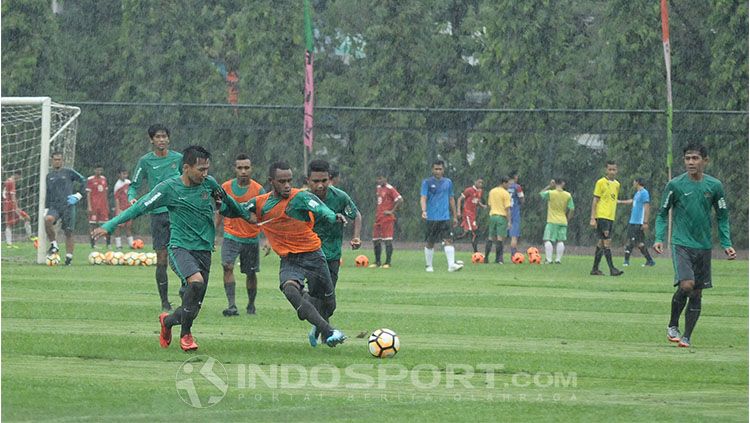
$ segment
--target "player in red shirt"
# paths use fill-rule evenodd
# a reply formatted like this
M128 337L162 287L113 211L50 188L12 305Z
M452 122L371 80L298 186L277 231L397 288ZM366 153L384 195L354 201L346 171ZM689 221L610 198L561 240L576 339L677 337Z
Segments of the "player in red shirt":
M394 213L403 202L403 199L399 192L392 185L388 184L386 176L382 173L376 178L377 186L376 190L377 200L376 216L373 231L373 239L375 258L375 262L368 267L372 268L381 267L381 260L382 242L385 241L386 253L386 258L383 268L390 268L393 249L392 243L394 232L394 225L397 219Z
M114 211L114 216L118 215L130 207L130 203L128 199L128 191L131 182L128 178L129 174L128 170L121 168L118 172L118 179L115 184L113 190L115 206ZM120 228L124 228L127 236L128 245L132 248L134 239L132 233L132 220L118 226L114 231L116 248L121 250L122 246L122 242L120 234Z
M29 215L20 208L17 203L16 192L16 184L20 181L22 176L20 171L15 171L10 176L3 184L2 193L2 208L3 222L5 229L6 242L9 247L18 248L17 246L13 246L12 237L12 232L11 228L21 221L23 221L27 237L31 239L32 235Z
M87 196L87 207L89 219L89 223L92 231L97 227L109 220L109 208L107 195L108 187L107 179L103 174L103 166L97 164L94 169L94 175L88 177L86 186ZM90 239L91 247L95 249L95 240L92 236ZM106 244L109 249L110 243L110 237L106 236Z
M473 252L478 252L478 238L477 234L478 230L477 219L477 206L484 208L488 206L482 202L483 188L483 178L478 178L472 186L466 188L459 197L457 207L459 211L459 219L465 235L471 233L471 239Z

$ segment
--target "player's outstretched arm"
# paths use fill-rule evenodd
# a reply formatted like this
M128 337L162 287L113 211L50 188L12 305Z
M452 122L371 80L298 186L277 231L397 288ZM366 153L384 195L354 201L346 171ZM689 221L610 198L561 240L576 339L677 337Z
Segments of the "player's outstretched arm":
M354 219L354 227L353 236L350 242L352 249L356 250L360 248L361 244L360 233L361 235L362 218L361 214L358 210Z

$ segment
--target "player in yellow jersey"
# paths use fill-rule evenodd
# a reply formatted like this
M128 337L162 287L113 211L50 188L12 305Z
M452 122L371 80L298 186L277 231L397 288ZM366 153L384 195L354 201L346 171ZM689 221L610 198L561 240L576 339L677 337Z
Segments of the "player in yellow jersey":
M604 274L599 270L599 266L602 256L606 258L610 271L610 275L615 276L622 275L622 271L614 267L612 260L610 247L611 241L611 234L616 212L617 201L620 188L620 184L615 178L617 174L617 166L615 162L611 160L606 162L606 175L597 181L594 190L591 210L590 225L595 228L599 239L597 244L593 266L590 274L600 276Z

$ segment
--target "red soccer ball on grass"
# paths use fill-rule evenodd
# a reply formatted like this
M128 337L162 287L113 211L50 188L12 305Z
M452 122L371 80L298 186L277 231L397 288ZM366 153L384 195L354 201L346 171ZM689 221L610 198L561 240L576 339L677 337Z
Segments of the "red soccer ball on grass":
M369 264L369 260L367 256L363 255L358 255L355 259L355 266L358 267L367 267Z
M471 258L472 263L476 264L480 264L484 262L484 256L482 253L476 252L475 254L474 252Z

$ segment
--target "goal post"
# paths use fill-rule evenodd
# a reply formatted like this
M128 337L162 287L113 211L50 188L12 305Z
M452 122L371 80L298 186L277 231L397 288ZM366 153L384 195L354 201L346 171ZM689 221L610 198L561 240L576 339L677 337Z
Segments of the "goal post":
M56 103L49 97L1 97L0 102L0 116L2 123L2 148L1 157L4 182L14 172L20 172L22 180L16 186L17 201L20 208L27 211L33 227L36 227L39 244L36 260L40 264L45 262L48 241L44 224L46 196L46 179L50 163L50 152L55 151L62 151L66 167L74 167L78 119L81 108Z

